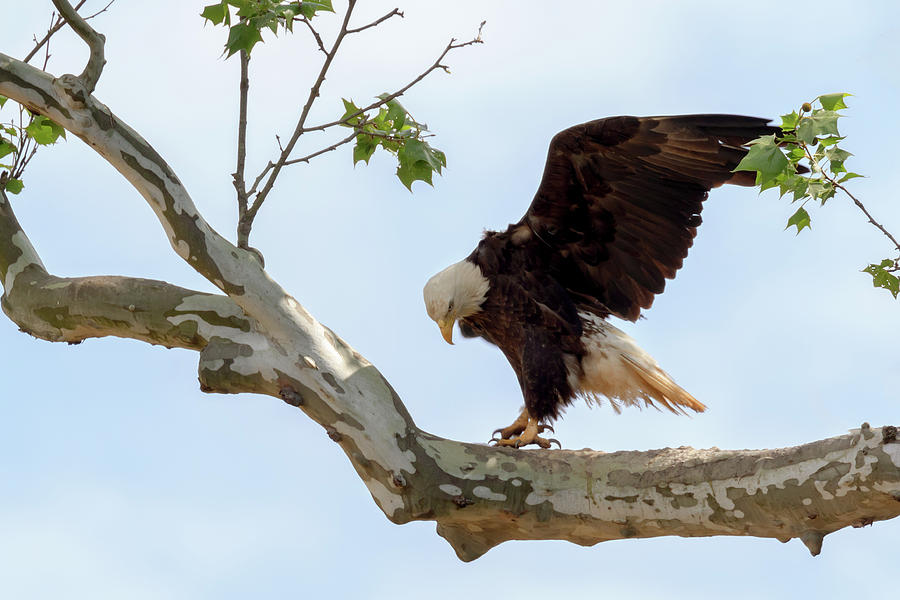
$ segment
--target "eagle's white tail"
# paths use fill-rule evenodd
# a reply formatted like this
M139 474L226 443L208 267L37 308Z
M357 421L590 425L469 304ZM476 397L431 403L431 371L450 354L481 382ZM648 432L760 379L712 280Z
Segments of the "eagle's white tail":
M686 414L686 409L702 412L706 407L674 382L672 378L627 334L600 318L589 314L582 314L585 324L585 333L582 339L588 352L581 360L581 372L577 382L572 382L578 393L589 401L594 400L599 395L607 397L616 413L620 411L620 403L627 406L643 403L648 406L663 407L675 413Z

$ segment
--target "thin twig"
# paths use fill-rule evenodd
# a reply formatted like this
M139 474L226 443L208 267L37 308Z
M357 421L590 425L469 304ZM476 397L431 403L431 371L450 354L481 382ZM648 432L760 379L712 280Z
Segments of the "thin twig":
M348 124L354 118L368 111L383 105L390 101L400 96L422 80L434 70L438 69L449 70L446 65L441 64L442 60L450 51L475 44L483 43L481 36L481 32L485 22L482 22L479 27L478 34L475 38L463 43L456 43L456 39L451 39L449 43L431 66L414 79L400 89L369 105L341 119L320 125L303 129L303 133L314 131L320 131L335 126Z
M302 18L296 18L295 20L301 21L307 26L314 38L317 44L319 50L327 56L328 52L325 47L324 43L320 35L317 31L313 26L309 19L304 17Z
M297 141L304 131L304 126L313 103L319 95L319 91L322 84L340 45L347 33L350 18L357 0L349 0L348 7L339 32L330 50L326 53L326 57L304 105L294 131L290 139L272 168L270 173L261 191L256 196L252 204L244 215L243 223L239 225L249 231L259 209L272 189L280 171L289 157Z
M259 185L268 172L275 166L275 163L269 161L265 168L264 168L256 178L250 190L247 191L247 196L249 197L256 193Z
M345 138L326 148L319 150L301 158L288 160L284 164L285 166L303 162L308 163L311 159L323 154L330 152L347 143L353 140L357 137L358 133L355 131Z
M384 139L390 141L402 142L412 138L420 139L434 136L430 135L406 136L400 137L376 131L366 131L354 126L354 131L348 136L332 145L303 157L289 160L284 163L285 166L296 164L302 162L309 163L310 159L334 150L339 147L351 141L360 135L364 135L376 138Z
M900 242L878 222L874 219L860 200L859 200L841 184L837 183L832 180L832 182L836 188L840 189L850 197L856 205L864 214L872 225L879 229L894 245L896 249L900 252ZM826 178L832 179L826 174Z
M54 12L50 20L56 19L43 38L39 41L36 40L36 45L26 56L22 61L28 63L33 58L48 41L53 34L54 34L65 25L65 19L61 16L57 16L57 13ZM81 0L75 7L76 11L82 7L86 0Z
M812 167L816 170L837 189L839 189L849 196L856 205L864 214L870 223L882 232L894 245L898 252L900 252L900 242L883 226L873 218L861 201L857 198L844 186L836 180L834 176L829 175L818 163L818 162L812 154L808 146L804 142L803 146L806 156Z
M341 28L330 50L325 51L326 58L311 89L292 136L286 145L282 147L280 138L277 137L281 153L277 161L269 163L257 177L248 193L248 198L255 194L254 200L243 216L239 225L239 231L246 231L248 237L253 221L261 206L274 186L275 181L284 166L301 162L306 162L315 157L333 150L349 142L360 133L391 139L397 139L384 134L361 132L355 126L353 133L332 145L297 159L289 159L291 153L300 136L306 132L323 130L336 125L355 125L348 122L371 109L381 106L400 96L437 69L448 71L448 67L440 62L453 50L482 42L481 34L485 21L479 25L477 37L459 44L456 39L452 39L430 67L400 89L340 120L327 124L309 128L305 127L306 119L324 81L328 70L344 37L351 32L361 31L374 26L395 15L403 16L396 9L371 24L351 30L348 25L357 0L350 0ZM265 183L260 191L256 191L259 185L265 178ZM239 240L239 245L246 244L248 239Z
M358 33L370 28L374 27L394 16L404 17L404 15L398 8L394 8L391 12L388 13L376 20L364 26L348 30L347 33L352 34Z

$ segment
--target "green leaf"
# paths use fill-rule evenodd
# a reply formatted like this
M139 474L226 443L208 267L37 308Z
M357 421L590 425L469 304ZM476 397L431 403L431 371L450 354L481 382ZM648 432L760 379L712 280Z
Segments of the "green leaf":
M837 147L833 147L825 151L825 158L831 161L836 161L843 162L853 154Z
M19 194L22 190L24 186L23 182L20 179L10 178L6 183L6 189L9 193L14 194Z
M826 147L834 145L843 140L847 138L839 136L829 136L819 140L819 147Z
M246 23L238 23L230 28L228 39L226 43L227 54L226 58L231 56L242 49L249 54L255 44L262 41L260 31Z
M851 179L861 177L865 177L861 175L856 173L850 172L848 172L840 178L837 182L838 183L842 183Z
M432 174L433 170L425 163L421 161L415 162L403 161L401 158L396 174L403 184L410 191L412 191L411 186L414 181L421 180L433 186L432 179ZM402 147L399 154L403 152Z
M895 275L885 269L896 267L895 264L891 259L883 259L879 265L871 264L862 271L870 274L873 278L873 286L887 289L893 296L896 299L900 293L900 279Z
M809 179L803 177L799 177L799 181L795 185L793 190L793 194L792 203L803 198L807 197Z
M399 163L397 174L403 184L411 191L411 186L414 181L421 180L431 185L433 172L441 173L442 167L446 166L446 157L443 152L435 149L425 142L417 139L409 139L403 143L397 154Z
M802 117L796 130L798 138L807 144L813 144L816 136L840 136L837 126L837 119L841 116L837 113L832 111L817 109L810 116Z
M0 129L10 135L16 137L18 137L18 130L11 126L6 126L8 127L0 127Z
M8 99L7 97L0 95L0 108L2 108L7 101Z
M787 148L787 155L790 161L795 164L801 159L805 158L806 154L803 148L790 144Z
M361 134L356 137L356 144L353 151L353 159L354 165L360 161L364 161L367 165L369 161L378 145L377 141L371 136Z
M429 145L422 140L411 139L405 143L403 151L404 155L408 160L425 162L431 169L440 173L442 165L439 159L435 156L433 151Z
M808 185L807 194L814 199L819 199L823 204L835 195L835 190L831 182L823 179L810 179Z
M316 12L323 11L330 12L334 12L331 0L302 0L300 3L299 10L302 15L308 19L312 19Z
M748 152L733 171L757 171L756 184L761 185L768 183L784 171L791 168L791 163L778 146L773 135L761 137L750 142L751 146Z
M394 129L400 130L405 124L408 112L396 98L386 101L386 107L388 111L386 119L393 122ZM380 100L384 100L390 96L390 94L384 93L377 96Z
M387 109L382 107L379 111L377 115L372 121L372 122L377 129L383 131L388 131L391 129L391 125L387 120L387 116L388 112Z
M206 6L201 13L200 16L216 25L218 25L226 21L229 15L227 5L224 1L220 3Z
M16 146L9 142L8 140L0 138L0 158L5 156L16 151Z
M805 184L804 178L797 174L796 173L788 175L784 173L776 178L780 191L779 197L782 197L788 193L793 192L801 181Z
M350 100L342 98L345 111L339 121L346 121L345 126L350 126L359 124L364 117L362 113L358 114L360 109ZM350 116L355 114L357 115L351 118Z
M781 116L782 120L781 129L785 131L789 131L795 129L799 121L800 116L796 111L792 111L792 112Z
M31 123L25 128L26 134L33 139L40 145L47 145L55 143L59 137L65 138L65 131L62 127L43 115L35 115Z
M796 235L805 228L811 228L810 221L810 217L803 207L800 207L789 219L785 228L786 229L794 225L797 229Z
M834 111L846 108L848 107L844 102L844 98L852 94L846 93L833 93L831 94L820 95L817 99L826 111Z
M432 149L433 155L439 162L443 167L446 167L447 163L446 159L446 155L441 151L436 149ZM439 174L441 171L439 168L438 170Z

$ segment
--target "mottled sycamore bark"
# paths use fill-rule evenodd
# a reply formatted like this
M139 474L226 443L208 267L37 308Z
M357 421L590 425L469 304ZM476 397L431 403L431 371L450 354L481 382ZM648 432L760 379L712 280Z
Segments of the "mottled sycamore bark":
M740 535L802 540L815 555L825 534L849 525L859 526L900 515L900 448L894 427L862 428L844 436L792 448L761 451L670 449L641 452L613 452L503 449L442 439L419 430L392 388L372 365L314 318L268 276L253 253L238 248L208 226L178 178L160 155L141 137L91 94L102 60L102 38L86 34L92 46L93 67L84 74L56 77L0 53L0 93L55 121L86 142L127 178L153 209L177 254L220 290L220 294L200 293L157 281L119 277L58 278L49 273L16 220L7 196L0 194L0 275L4 284L3 311L24 331L49 341L79 342L90 337L117 336L199 351L199 378L204 391L221 393L254 392L282 398L322 425L351 461L377 504L393 523L432 519L462 560L472 560L503 541L517 539L565 539L582 545L630 537Z

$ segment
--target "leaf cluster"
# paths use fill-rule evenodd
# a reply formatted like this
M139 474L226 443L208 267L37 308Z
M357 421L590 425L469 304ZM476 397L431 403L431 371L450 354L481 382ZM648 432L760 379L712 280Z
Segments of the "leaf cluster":
M65 131L61 126L45 116L31 112L18 104L18 122L12 118L7 124L0 123L0 190L4 190L12 194L19 194L25 186L21 178L26 166L36 152L38 147L54 144L61 138L65 139ZM1 110L9 99L0 95L0 108Z
M225 46L226 58L240 51L244 51L249 54L257 43L262 42L262 31L268 29L277 36L279 29L292 33L295 20L312 19L319 11L334 12L331 0L223 0L218 3L206 6L201 13L202 17L215 25L222 25L229 28L229 34Z
M363 160L366 164L379 146L397 158L398 164L396 174L405 187L411 191L412 183L418 179L432 185L433 173L441 174L443 167L446 167L446 157L443 152L431 146L425 139L428 132L427 126L416 121L399 101L387 94L382 94L377 97L384 102L379 108L374 117L354 104L352 100L343 99L345 112L340 121L343 126L352 128L357 132L353 154L354 165Z
M809 200L817 200L823 205L835 195L837 185L860 175L848 171L843 164L852 154L838 146L843 139L839 133L837 121L840 116L839 110L847 107L844 100L846 92L819 96L811 103L804 103L799 110L783 115L781 125L782 133L765 136L753 141L749 151L734 171L756 171L756 183L762 191L772 188L778 188L781 196L790 195L792 203L800 201L801 205L789 219L787 227L795 226L798 233L811 225L811 219L804 207Z
M874 225L893 241L893 237L870 217L862 204L847 191L843 184L862 175L847 170L844 163L853 155L839 146L844 139L838 128L839 111L847 108L845 100L849 93L833 93L819 96L811 102L804 102L800 108L782 116L781 133L761 137L751 142L749 151L734 171L756 171L756 183L762 191L776 187L781 197L790 196L792 204L800 201L800 205L788 220L786 228L795 227L798 235L804 228L811 228L811 216L805 207L809 201L817 201L822 205L835 196L837 189L848 194ZM900 270L900 259L885 259L878 264L872 264L862 270L872 276L874 286L887 289L896 298L900 292L900 279L892 273Z

